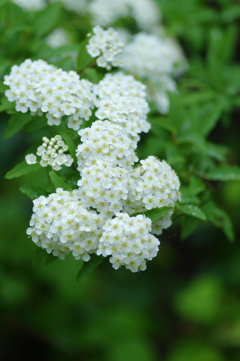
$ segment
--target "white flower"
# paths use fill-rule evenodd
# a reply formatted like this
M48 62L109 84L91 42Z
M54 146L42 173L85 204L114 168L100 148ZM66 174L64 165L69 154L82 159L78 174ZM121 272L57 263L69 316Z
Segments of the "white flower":
M29 154L25 156L25 161L26 159L27 164L33 164L37 163L37 159L35 155L31 153L32 154Z
M121 56L124 46L123 42L118 34L114 29L110 28L104 31L100 26L97 26L93 28L94 35L89 39L89 43L86 47L89 54L93 57L98 57L96 62L99 67L107 68L107 70L110 70L111 66L122 66L122 61Z
M92 84L86 80L81 80L77 73L73 71L68 72L58 69L42 60L32 61L28 59L18 66L13 66L10 75L4 77L4 83L10 87L5 93L9 101L16 102L16 110L25 113L29 110L34 113L41 115L44 111L48 120L48 125L59 125L62 117L65 115L74 117L74 120L78 121L77 125L81 125L81 118L88 120L91 115L91 110L94 106L95 97L92 92Z
M100 239L97 254L105 257L110 256L110 261L115 269L118 269L122 265L134 272L146 269L146 260L150 260L157 255L160 243L157 238L150 234L151 228L151 220L143 215L132 217L125 213L117 213L115 219L107 220L103 227L103 233Z
M42 138L43 142L42 145L37 148L37 156L41 157L40 164L42 167L47 167L49 164L52 168L52 169L57 171L61 169L63 165L70 167L73 162L73 158L68 154L64 154L68 149L68 147L62 139L61 135L57 135L49 140L46 136ZM37 158L34 154L30 154L26 156L26 162L29 164L33 164L37 162Z

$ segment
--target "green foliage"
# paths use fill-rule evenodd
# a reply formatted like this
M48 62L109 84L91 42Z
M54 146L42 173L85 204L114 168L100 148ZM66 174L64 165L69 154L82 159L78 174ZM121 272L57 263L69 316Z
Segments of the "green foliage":
M39 163L28 165L25 160L23 162L17 165L11 170L6 173L5 178L7 179L11 179L15 178L28 174L41 168L41 167Z
M174 209L173 207L169 207L163 206L165 207L158 208L154 208L150 210L143 212L134 213L130 216L134 217L140 214L144 214L146 217L150 218L152 222L153 222L163 217Z
M84 263L82 260L82 265L80 269L77 274L76 279L77 281L81 280L85 277L97 267L104 259L104 257L95 255L93 254L91 257L90 261Z
M124 360L155 361L240 361L240 310L239 306L240 258L239 242L230 244L225 241L239 239L239 203L240 187L238 123L240 66L238 52L240 7L237 1L158 0L167 33L179 39L188 61L188 68L184 76L177 79L177 94L170 94L170 113L162 116L152 105L148 119L151 124L151 131L142 137L138 151L139 158L145 158L150 154L166 160L178 173L181 184L181 200L174 209L165 207L143 213L153 221L162 217L169 212L174 211L173 226L159 237L161 243L158 256L148 264L147 272L135 275L123 269L115 272L97 256L92 255L89 262L76 261L69 254L64 261L52 262L58 258L33 244L25 234L31 213L31 201L60 187L67 190L76 189L79 173L76 169L75 149L80 138L64 125L49 127L45 116L16 113L14 102L9 102L4 94L8 87L3 84L3 78L15 64L19 64L27 58L34 60L41 58L66 70L76 70L82 77L96 84L103 78L104 71L96 67L85 48L88 39L86 35L91 29L88 16L64 9L60 2L50 2L44 10L26 12L9 0L0 0L0 92L2 173L7 173L2 181L0 223L1 231L0 254L0 305L2 313L2 359L29 358L29 352L36 352L39 359L71 361L78 359L93 361L120 361ZM55 173L37 164L29 165L23 160L28 148L36 150L43 136L53 136L61 135L75 161L71 170L63 169ZM65 28L71 35L71 43L56 49L51 49L44 39L57 27ZM131 23L129 29L136 31L136 25ZM84 127L91 125L91 121L82 123ZM76 283L75 274L81 282ZM101 263L96 272L91 272ZM119 20L120 27L125 23Z
M66 184L62 178L58 176L55 172L51 171L50 171L49 175L51 180L53 184L56 189L59 188L63 188L61 189L66 190L68 191L72 189Z
M26 185L23 185L19 188L21 192L25 194L32 200L33 200L43 195L46 196L47 196L47 192L43 189L39 187L35 187L28 184L24 184Z

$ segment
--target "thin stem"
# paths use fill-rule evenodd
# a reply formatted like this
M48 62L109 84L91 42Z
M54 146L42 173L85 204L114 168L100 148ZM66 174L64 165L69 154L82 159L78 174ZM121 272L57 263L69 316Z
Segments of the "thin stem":
M82 76L87 70L88 69L92 67L96 64L96 59L94 60L85 67L84 69L79 72L79 75Z

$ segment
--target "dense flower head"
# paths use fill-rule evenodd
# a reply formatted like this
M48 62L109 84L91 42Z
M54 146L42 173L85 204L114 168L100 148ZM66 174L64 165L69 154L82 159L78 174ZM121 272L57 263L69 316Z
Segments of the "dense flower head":
M64 154L64 152L68 151L68 147L62 139L61 135L56 135L50 139L46 137L42 138L43 142L42 145L37 148L37 155L41 158L40 163L41 167L51 166L53 170L57 171L61 169L63 165L70 167L73 162L73 158L68 154ZM32 164L37 163L37 157L33 154L28 154L25 158L27 163Z
M143 215L139 215L131 218L127 213L117 213L115 218L106 221L103 227L103 233L99 241L99 246L97 252L97 254L105 257L110 256L110 261L112 264L113 268L117 269L121 266L124 266L134 272L146 269L146 260L152 260L157 254L160 242L156 237L151 234L151 220Z
M129 196L124 209L127 213L141 212L147 209L148 210L155 208L160 208L165 206L170 207L174 207L175 202L180 199L180 191L179 193L180 183L178 177L173 169L164 161L159 161L155 156L149 156L147 159L139 161L142 165L132 171L129 178L130 183L129 190ZM172 213L171 211L163 218L159 220L154 229L153 233L157 234L161 234L163 228L166 228L170 226L170 220Z
M121 18L127 18L131 17L135 20L137 24L140 29L150 30L159 23L160 19L160 13L159 9L153 0L117 0L113 1L103 0L93 0L89 5L89 12L91 13L94 23L98 25L105 26L110 26L116 21Z
M84 167L88 167L96 164L97 160L102 160L117 166L128 168L132 166L138 159L134 151L136 149L138 138L131 139L122 129L122 127L107 120L103 121L97 119L90 128L81 129L79 133L82 143L78 146L76 155L78 159L78 170L81 171Z
M30 226L27 230L27 233L38 246L46 250L47 253L53 253L53 255L64 259L69 252L77 259L88 261L91 254L97 250L99 239L102 233L102 226L105 221L103 214L97 214L94 210L89 210L80 197L78 189L71 192L58 188L55 193L50 194L48 197L42 196L33 201L33 213L30 222Z
M127 199L128 193L128 179L129 173L126 169L116 166L111 163L106 162L102 160L97 160L95 164L91 166L83 168L81 172L81 178L78 182L78 186L80 187L79 191L82 197L86 203L91 204L91 207L95 209L99 212L112 212L113 214L123 209L122 201Z
M137 34L133 37L133 41L126 45L123 56L124 62L124 69L143 78L147 78L155 82L158 78L167 73L171 73L173 71L175 59L172 55L172 52L164 38L161 38L153 34L147 34L142 32Z
M25 113L29 110L34 114L39 114L46 113L48 121L48 125L59 125L61 120L64 115L68 116L68 127L73 129L78 130L82 122L82 118L88 120L93 112L91 110L94 105L94 96L92 92L92 83L84 79L80 80L79 75L74 71L66 72L51 65L42 60L32 61L28 58L19 66L14 65L9 76L4 76L4 83L11 88L4 93L10 102L16 102L16 110Z
M106 31L99 26L94 26L93 31L94 35L90 36L89 43L86 47L89 54L93 57L97 57L96 63L100 67L107 68L105 69L110 70L112 66L123 66L121 55L123 51L124 45L121 38L118 34L113 28L108 28Z
M98 84L94 86L94 92L96 96L96 105L98 109L95 114L98 119L102 119L106 118L111 121L122 126L126 132L132 136L135 136L139 133L144 132L148 132L150 128L150 123L147 122L147 114L149 111L149 107L146 98L145 85L134 79L133 75L125 75L120 72L113 74L106 74L102 81Z

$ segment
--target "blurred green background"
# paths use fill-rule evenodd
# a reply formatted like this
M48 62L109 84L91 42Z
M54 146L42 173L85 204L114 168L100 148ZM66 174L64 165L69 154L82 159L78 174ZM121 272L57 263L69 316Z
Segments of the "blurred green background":
M34 268L32 261L36 246L27 237L25 233L31 214L32 202L18 190L24 179L8 181L3 178L5 173L21 160L30 142L23 133L8 140L3 138L7 123L3 118L0 126L1 136L1 162L0 263L0 359L4 361L20 359L40 361L68 360L105 361L240 361L240 247L239 243L240 229L240 182L230 182L216 185L215 194L219 204L232 218L236 234L236 243L229 243L222 231L203 221L198 230L185 241L181 241L178 222L162 235L159 254L149 265L145 272L134 274L124 269L114 271L109 264L103 264L79 283L75 279L80 264L69 255L65 261L58 260L46 267L40 265ZM194 66L207 58L210 35L234 25L236 32L232 62L239 62L240 47L239 32L240 7L237 1L161 0L160 4L165 24L173 35L178 37L190 63L189 76L198 78L199 74ZM231 148L229 158L233 164L240 164L239 121L239 109L234 107L228 113L229 121L223 121L210 133L209 140Z

